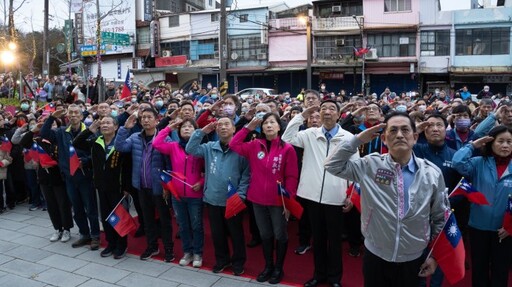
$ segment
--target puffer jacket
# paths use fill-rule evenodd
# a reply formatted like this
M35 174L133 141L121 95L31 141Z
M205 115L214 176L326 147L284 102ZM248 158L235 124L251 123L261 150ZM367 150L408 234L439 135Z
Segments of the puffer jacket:
M393 161L390 154L381 155L374 153L359 159L351 159L352 155L362 143L356 136L349 141L343 142L338 148L328 159L325 164L326 169L334 175L359 183L361 187L361 229L364 236L366 248L379 257L390 262L406 262L419 258L431 239L437 235L443 229L445 212L449 207L444 180L441 171L431 162L415 157L414 158L417 169L414 179L409 188L409 208L406 212L401 206L405 195L398 190L396 167L400 168L399 164Z

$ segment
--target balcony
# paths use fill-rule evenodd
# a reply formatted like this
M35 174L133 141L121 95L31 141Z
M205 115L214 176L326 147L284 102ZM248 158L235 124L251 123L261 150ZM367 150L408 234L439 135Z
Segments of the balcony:
M358 20L361 25L364 25L364 16L356 16L357 20L352 17L340 17L318 18L313 18L313 31L322 31L343 30L359 30Z
M305 30L306 28L306 24L304 21L300 21L298 18L294 17L290 18L271 19L269 22L270 30L270 31L281 30Z

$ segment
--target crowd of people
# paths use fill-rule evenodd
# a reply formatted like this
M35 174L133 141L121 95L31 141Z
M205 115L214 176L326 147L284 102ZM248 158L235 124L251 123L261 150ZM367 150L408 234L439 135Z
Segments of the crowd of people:
M293 246L295 254L301 255L312 249L315 261L311 279L303 284L308 287L326 283L341 287L343 271L342 240L347 239L350 246L349 256L363 256L364 286L426 286L424 278L431 275L430 286L442 286L443 274L433 257L427 257L429 245L443 229L447 214L452 208L470 249L473 286L507 286L512 253L512 237L502 224L512 189L512 101L506 96L483 93L477 103L462 89L453 95L438 91L421 96L409 93L394 94L388 88L381 94L351 96L327 92L324 84L320 90L304 90L297 96L256 94L243 99L233 95L221 96L210 83L203 88L194 81L189 91L175 90L163 82L153 89L140 84L132 86L131 95L122 99L122 88L108 82L104 102L99 102L96 94L80 90L86 85L78 79L56 93L61 84L50 78L52 87L44 104L36 105L36 97L23 99L14 115L0 106L0 177L1 183L0 214L29 198L30 210L47 209L55 232L48 240L66 242L73 237L69 230L76 224L80 234L72 243L73 247L89 246L92 251L100 249L100 219L108 242L100 257L124 258L128 248L128 239L119 235L107 221L107 217L118 203L128 195L132 196L140 225L134 236L146 236L146 247L139 259L146 260L160 253L158 239L162 240L165 263L175 261L174 234L182 241L180 265L201 268L204 248L213 248L215 257L214 274L230 268L234 275L243 275L247 248L261 245L265 264L255 280L275 284L282 281L290 234L286 225L293 216L283 203L282 193L297 200L304 209L299 221L299 246ZM448 197L464 176L484 195L491 205L475 205L462 196ZM225 217L228 187L233 188L248 207L240 216ZM353 182L359 184L361 191L360 211L346 192ZM203 210L208 217L213 246L204 246ZM161 171L172 173L173 190L162 188ZM243 216L249 216L251 240L245 243ZM75 167L69 159L77 155L79 164ZM171 220L176 220L178 231L173 233Z

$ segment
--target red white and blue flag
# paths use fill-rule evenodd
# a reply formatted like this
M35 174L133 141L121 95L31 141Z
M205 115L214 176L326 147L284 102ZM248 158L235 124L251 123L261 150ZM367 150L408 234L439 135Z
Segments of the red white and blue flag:
M136 229L136 224L133 218L126 209L123 204L119 203L114 209L110 215L108 216L107 221L116 231L122 238L132 231ZM125 198L123 197L121 201Z
M37 145L37 151L40 165L44 168L48 168L56 166L58 164L57 161L52 158L41 146Z
M12 148L12 144L10 140L5 135L0 137L0 151L8 152L10 153Z
M73 176L79 168L80 164L80 160L75 149L72 145L70 145L69 150L69 154L70 162L69 160L70 170L70 175Z
M354 182L348 187L346 193L347 198L349 198L356 209L361 213L361 196L360 198L361 193L361 189L359 184Z
M131 97L131 91L130 76L130 72L128 68L126 75L125 81L123 87L121 97L121 99L123 99Z
M161 183L163 188L171 193L171 194L175 199L180 200L180 197L178 192L172 180L172 176L168 173L164 171L161 171L160 174Z
M237 192L237 190L234 186L229 178L228 183L227 190L228 190L226 203L225 218L228 219L238 214L246 208L245 204Z
M473 186L464 178L462 178L457 185L454 190L450 195L450 197L456 195L462 195L466 197L470 202L481 205L489 205L489 203L486 198L484 194L480 192L473 188Z
M512 235L512 195L509 195L507 203L507 207L505 212L503 224L503 228L510 234L508 235Z
M38 150L38 146L36 142L35 142L30 146L32 147L28 150L29 156L30 159L36 161L37 163L39 159Z
M291 196L288 191L285 190L285 189L279 181L277 185L278 200L283 203L282 204L284 209L290 211L290 214L294 216L295 218L300 219L303 213L303 207L293 198Z
M369 52L371 48L369 47L363 48L359 48L353 47L355 56L358 57L362 57Z
M432 253L434 257L449 283L453 285L464 278L465 274L465 250L461 232L457 224L454 214L451 212L443 229L434 242Z

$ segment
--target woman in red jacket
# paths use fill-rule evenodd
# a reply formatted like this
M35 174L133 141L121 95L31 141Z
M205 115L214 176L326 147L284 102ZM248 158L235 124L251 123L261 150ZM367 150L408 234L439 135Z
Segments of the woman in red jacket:
M248 159L251 172L250 184L247 193L247 199L253 203L256 222L261 234L265 264L265 268L257 277L258 283L267 281L272 284L278 284L284 276L283 265L288 244L287 223L289 212L283 208L282 200L278 194L278 182L294 198L298 183L298 174L297 157L293 147L289 144L282 141L280 137L283 130L282 124L278 114L268 113L261 119L256 117L245 127L236 134L230 143L230 147L236 152ZM260 125L262 138L243 143L246 136ZM276 245L276 259L274 265L274 245Z

